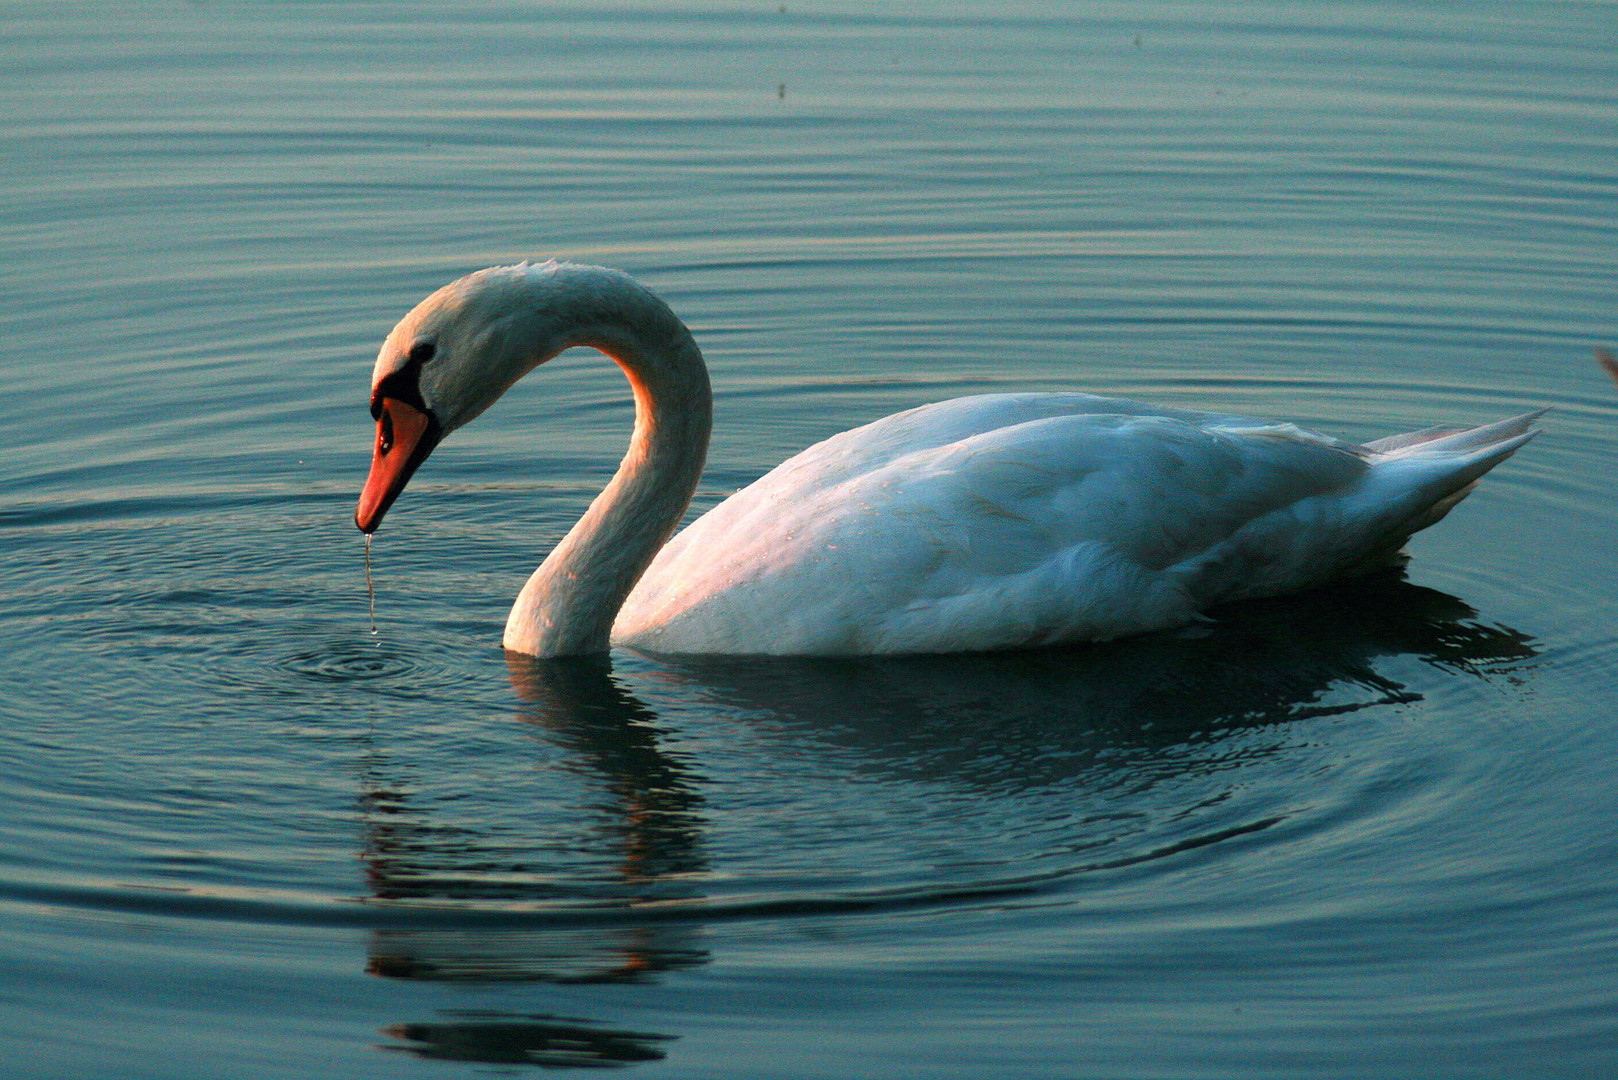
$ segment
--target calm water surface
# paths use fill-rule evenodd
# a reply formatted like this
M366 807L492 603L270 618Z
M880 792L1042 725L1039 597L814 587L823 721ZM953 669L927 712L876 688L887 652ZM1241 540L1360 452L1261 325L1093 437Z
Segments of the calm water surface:
M1618 725L1617 395L1589 351L1618 341L1618 8L1610 3L1036 4L668 3L157 3L0 4L0 330L0 1051L8 1078L466 1077L609 1065L667 1077L1604 1077L1618 1069ZM615 467L630 417L622 378L588 353L562 357L438 452L378 534L373 635L352 508L369 456L369 359L397 316L442 281L489 263L555 255L624 266L689 320L714 369L719 426L700 509L814 439L918 402L985 390L1081 389L1295 420L1352 439L1551 406L1547 432L1413 547L1409 569L1302 597L1230 609L1201 633L1022 655L878 661L660 661L621 651L604 664L508 663L497 644L509 598Z

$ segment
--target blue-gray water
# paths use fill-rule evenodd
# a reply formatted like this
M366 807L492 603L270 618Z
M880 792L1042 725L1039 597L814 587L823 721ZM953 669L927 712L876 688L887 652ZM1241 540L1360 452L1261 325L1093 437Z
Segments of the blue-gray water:
M1618 343L1618 12L1612 3L664 3L212 3L0 5L0 451L0 1070L9 1078L465 1077L616 1063L648 1078L1604 1078L1618 1068L1618 633L1618 391L1591 361L1592 346ZM491 263L555 255L623 266L662 294L692 323L718 386L718 433L699 504L708 505L814 439L921 401L995 389L1072 388L1286 418L1352 439L1551 406L1545 433L1413 548L1407 572L1225 612L1203 633L1017 656L871 661L506 665L498 631L518 585L612 471L630 420L622 377L589 354L564 356L437 452L377 535L375 637L351 513L369 455L368 364L395 318L442 281Z

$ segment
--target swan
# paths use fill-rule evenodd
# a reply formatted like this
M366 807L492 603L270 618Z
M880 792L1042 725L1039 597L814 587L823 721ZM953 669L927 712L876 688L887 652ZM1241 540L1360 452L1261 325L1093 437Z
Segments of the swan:
M634 392L635 422L629 448L613 479L527 581L510 612L503 638L506 649L540 658L601 653L615 643L651 653L825 655L967 652L1105 640L1194 623L1216 603L1299 590L1392 561L1411 534L1443 518L1485 473L1538 433L1530 425L1544 410L1483 426L1431 428L1356 445L1278 422L1161 407L1075 392L1007 393L958 398L899 412L810 446L673 535L698 483L710 437L712 402L707 370L691 333L664 302L620 270L550 261L484 269L448 284L415 306L386 337L373 369L371 411L378 426L372 464L355 513L358 529L371 535L416 470L444 436L477 417L524 374L570 346L592 346L620 364Z

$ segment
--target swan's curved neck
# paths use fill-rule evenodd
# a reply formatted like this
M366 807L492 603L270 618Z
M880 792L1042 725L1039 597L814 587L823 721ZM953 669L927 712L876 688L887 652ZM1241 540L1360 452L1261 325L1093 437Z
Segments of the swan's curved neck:
M596 295L579 314L579 322L557 336L563 347L589 345L612 357L626 373L635 394L635 423L629 448L614 477L576 524L530 577L512 608L504 634L505 648L541 658L607 652L611 629L618 610L659 549L673 533L696 488L704 463L712 422L711 392L706 368L690 332L661 301L634 286L629 294L607 298Z

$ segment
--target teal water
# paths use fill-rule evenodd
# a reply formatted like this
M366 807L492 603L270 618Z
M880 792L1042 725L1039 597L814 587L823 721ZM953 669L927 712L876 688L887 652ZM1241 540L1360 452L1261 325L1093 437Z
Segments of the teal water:
M1603 1077L1618 1067L1618 843L1618 633L1618 393L1591 355L1618 342L1618 6L1608 3L989 5L261 3L0 3L0 329L0 1052L8 1078L465 1077L615 1065L649 1077ZM699 510L815 439L922 401L987 390L1076 389L1283 418L1352 439L1551 406L1544 434L1413 546L1406 571L1224 612L1206 632L1023 655L886 661L661 661L621 651L607 664L507 664L498 635L515 589L611 474L631 417L622 377L584 352L560 358L438 451L376 537L374 635L352 510L370 452L370 358L398 315L443 281L486 264L555 256L623 266L689 321L714 371L718 426Z

